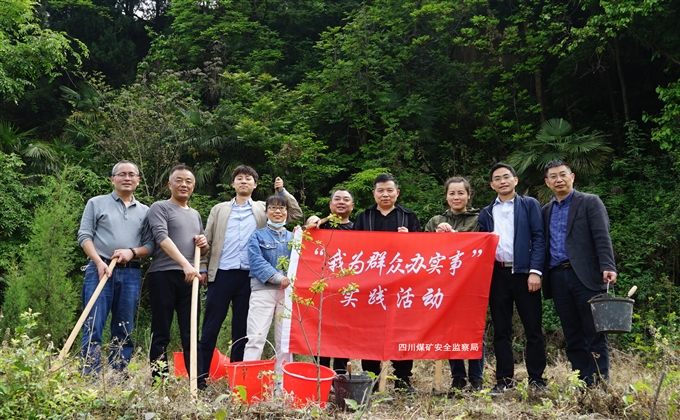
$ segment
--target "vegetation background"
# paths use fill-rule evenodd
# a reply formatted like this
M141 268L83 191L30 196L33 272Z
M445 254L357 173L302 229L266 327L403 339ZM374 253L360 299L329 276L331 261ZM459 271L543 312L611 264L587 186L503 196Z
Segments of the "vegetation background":
M633 332L613 338L612 347L631 356L657 378L666 372L660 385L667 415L677 406L677 376L680 221L680 52L680 3L673 0L366 0L2 0L0 4L0 296L4 316L0 325L11 328L4 349L24 330L19 316L29 308L43 314L31 330L45 343L60 348L79 313L84 253L77 247L75 231L87 198L110 191L109 170L120 159L130 159L140 165L142 182L135 196L147 203L166 198L165 181L169 167L180 162L194 166L199 184L191 204L206 218L212 205L231 197L229 174L241 162L255 167L261 175L257 198L266 198L276 176L281 176L307 215L327 213L328 192L337 185L349 188L357 197L356 212L371 205L371 180L380 171L392 172L401 183L401 203L417 212L422 224L445 209L442 182L453 174L468 177L474 188L473 204L480 208L494 197L488 185L487 168L501 159L519 168L521 191L545 201L550 197L542 185L541 165L557 156L571 162L577 175L576 188L600 195L609 211L621 293L638 284ZM553 363L563 362L564 345L551 301L546 303L545 327ZM149 327L148 298L144 293L133 338L145 354ZM652 406L623 396L640 394L631 378L611 416L623 416L631 407ZM523 342L517 340L517 357L521 360ZM225 333L218 347L228 348Z

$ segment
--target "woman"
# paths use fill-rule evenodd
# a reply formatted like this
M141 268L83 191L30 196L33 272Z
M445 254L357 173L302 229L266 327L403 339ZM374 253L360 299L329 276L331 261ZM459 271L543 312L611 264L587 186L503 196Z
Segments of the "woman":
M471 188L469 182L463 177L451 177L445 183L446 199L450 208L440 215L435 216L429 220L424 230L428 232L479 232L477 221L480 209L467 209L471 196ZM449 360L452 376L452 388L457 389L463 389L469 380L470 386L475 390L481 389L482 385L484 356L477 360L469 360L469 370L467 376L465 367L464 360Z
M266 202L267 227L254 231L248 242L248 255L250 267L250 273L251 291L247 324L247 331L248 341L245 347L244 356L244 361L259 360L273 319L275 319L276 374L281 375L281 364L284 358L291 362L291 354L284 354L281 350L282 316L278 316L285 312L285 289L291 284L285 272L277 266L281 257L289 259L292 251L287 244L293 240L293 233L285 229L285 225L287 217L287 199L280 195L269 196Z

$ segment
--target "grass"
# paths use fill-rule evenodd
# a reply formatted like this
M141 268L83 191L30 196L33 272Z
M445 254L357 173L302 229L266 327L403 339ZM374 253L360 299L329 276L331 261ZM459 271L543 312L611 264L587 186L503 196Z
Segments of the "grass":
M358 418L360 414L367 419L561 419L616 419L620 418L641 419L649 418L653 406L656 418L674 418L674 408L680 401L677 394L680 378L677 370L668 368L655 405L654 400L662 370L647 367L634 356L617 351L612 351L611 381L607 387L586 390L570 370L565 359L548 367L545 376L548 381L547 392L540 394L533 393L526 383L526 372L520 364L516 366L517 389L497 397L488 396L488 390L493 384L493 367L488 360L485 375L485 388L481 392L443 393L434 391L434 361L415 361L413 383L418 393L406 395L394 394L388 389L387 395L375 395L370 407L365 413L341 413L331 403L324 410L314 406L303 409L290 409L281 398L251 406L247 406L234 402L225 381L218 381L201 393L196 401L191 400L187 379L169 377L160 385L152 386L150 369L142 354L137 354L128 371L129 377L123 378L120 373L105 368L97 381L89 382L78 379L73 382L73 387L96 395L87 418L204 419L218 418L265 419L331 418L348 419ZM444 367L444 379L446 390L450 384L448 368Z
M587 389L571 370L562 352L557 351L546 371L547 390L539 395L528 386L524 367L517 364L515 376L518 381L515 389L497 397L490 396L487 391L494 383L494 356L487 357L483 390L475 393L463 392L434 392L434 361L415 361L412 382L417 391L413 394L393 394L388 385L388 394L375 394L369 408L360 413L340 413L331 402L324 410L316 406L293 410L282 397L250 406L238 403L224 381L217 381L201 392L196 400L191 399L188 380L169 376L160 383L153 384L147 355L138 349L125 374L105 367L97 378L83 378L77 372L77 357L70 358L53 373L50 368L56 353L49 342L30 335L36 324L35 315L27 314L27 323L11 335L8 330L0 347L0 419L36 418L69 419L302 419L310 418L365 419L648 419L667 419L680 418L677 408L680 403L680 358L677 348L657 342L659 352L652 354L632 354L613 349L610 356L611 362L610 383L599 388ZM444 363L444 386L447 391L450 384L448 364Z

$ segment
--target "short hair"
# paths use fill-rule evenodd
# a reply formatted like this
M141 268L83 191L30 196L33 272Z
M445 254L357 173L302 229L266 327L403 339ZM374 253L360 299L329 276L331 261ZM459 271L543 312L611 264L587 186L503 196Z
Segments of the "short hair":
M493 178L493 173L497 170L501 168L503 168L507 169L512 173L513 177L517 177L515 169L510 165L502 162L498 162L491 167L489 174L489 179L492 180Z
M192 168L186 165L181 164L173 167L172 168L169 173L169 179L170 183L172 181L171 177L176 171L185 170L189 171L193 176L194 174Z
M288 208L288 201L286 197L282 195L277 194L269 196L266 200L265 205L266 209L267 208L271 205L280 205L285 207Z
M237 176L242 174L252 176L256 184L258 182L259 178L259 176L255 169L249 166L245 165L239 165L233 170L231 176L232 182L232 184Z
M134 163L130 161L126 160L121 160L115 164L112 170L111 175L114 176L117 172L120 165L126 164L130 164L134 166L138 175L140 174L140 172L138 166Z
M379 174L375 179L373 183L374 190L377 184L378 183L382 183L391 181L394 182L396 188L398 189L398 183L396 179L393 175L384 173L383 174Z
M345 191L351 196L353 203L355 201L353 194L348 190L344 188L337 188L332 191L330 196L331 200L332 200L337 191Z
M568 171L572 172L572 170L568 164L563 160L559 159L557 159L552 161L545 165L544 169L544 173L546 177L547 177L549 169L560 166L565 166L570 170Z
M448 190L450 184L455 183L462 183L468 194L471 198L471 186L468 180L462 177L451 177L446 180L444 185L445 187L445 194L447 194Z

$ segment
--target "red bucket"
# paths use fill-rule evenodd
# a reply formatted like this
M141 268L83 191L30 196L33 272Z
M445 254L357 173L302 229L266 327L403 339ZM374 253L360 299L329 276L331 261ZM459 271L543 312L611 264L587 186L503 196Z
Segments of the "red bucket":
M319 403L320 407L324 407L329 397L331 387L336 374L333 370L324 366L319 366L320 372L320 400L317 399L317 365L312 363L300 362L293 362L289 363L284 363L282 367L283 373L283 389L289 394L294 395L294 403L295 407L301 408L311 403Z
M239 399L244 400L237 387L242 386L245 391L245 403L250 405L256 402L263 401L268 394L271 395L273 388L273 378L275 363L275 359L270 360L260 360L226 363L225 367L230 388L236 393Z
M226 370L225 366L229 359L216 348L213 353L212 359L209 372L209 379L213 381L222 378L226 376ZM184 352L173 352L174 362L174 374L178 377L187 377L188 375L184 360Z

